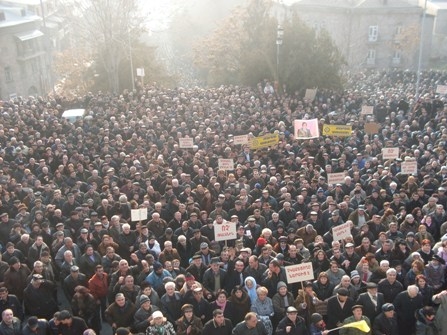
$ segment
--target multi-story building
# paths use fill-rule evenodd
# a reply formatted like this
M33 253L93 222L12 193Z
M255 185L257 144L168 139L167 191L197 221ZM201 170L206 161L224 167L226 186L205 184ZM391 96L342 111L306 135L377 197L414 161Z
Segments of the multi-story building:
M289 8L298 12L299 16L309 25L317 30L324 29L328 31L344 56L349 68L356 69L368 67L381 68L388 68L399 67L405 69L415 69L418 64L422 21L424 23L423 47L422 60L425 65L429 59L431 44L431 34L434 20L433 16L429 14L422 20L423 9L415 1L399 0L298 0Z
M44 95L52 91L55 81L52 69L53 55L55 51L65 47L63 20L55 15L56 11L55 0L42 1L38 0L9 0L0 2L0 96L2 100L13 98L17 96Z

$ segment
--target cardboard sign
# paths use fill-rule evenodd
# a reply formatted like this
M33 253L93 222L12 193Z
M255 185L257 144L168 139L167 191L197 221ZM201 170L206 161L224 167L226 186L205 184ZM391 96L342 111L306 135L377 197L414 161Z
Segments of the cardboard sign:
M229 159L219 158L218 161L218 168L224 170L233 170L234 168L234 163L233 159Z
M338 241L343 240L351 235L351 230L350 223L349 222L336 226L332 227L333 240L336 241Z
M142 221L147 219L148 217L148 212L147 208L140 208L138 209L132 209L131 212L131 221Z
M371 106L363 105L361 111L360 115L368 115L373 114L373 108L375 107Z
M417 162L415 161L405 161L401 163L401 170L402 174L417 174Z
M250 148L251 149L257 149L264 148L276 145L279 143L279 134L275 133L277 134L270 134L258 137L251 138L249 142Z
M317 93L317 89L306 89L305 95L304 99L309 101L313 101L315 98Z
M237 239L237 233L236 224L231 222L230 223L216 224L214 226L215 241L223 241L228 240Z
M287 282L289 284L299 282L301 282L314 279L314 275L312 263L310 262L306 262L308 263L303 263L295 265L287 266L285 268L286 272Z
M242 135L234 136L233 139L233 143L236 145L243 145L248 144L249 140L248 138L248 134L246 135Z
M179 147L182 148L193 148L194 143L193 138L179 138Z
M437 85L436 92L437 93L443 95L447 95L447 85Z
M352 135L352 126L344 125L332 125L324 124L323 127L323 135L327 136L331 136L348 137Z
M366 134L370 135L377 134L380 127L378 123L372 122L370 123L366 123L364 127Z
M393 148L382 148L382 156L384 160L393 159L394 159L398 158L399 154L399 148L397 147Z
M341 173L329 173L327 174L328 178L328 184L335 184L339 183L344 184L345 182L345 178L346 176L344 172L339 172Z
M137 76L142 77L146 76L145 75L145 71L144 68L138 68L136 69L137 75Z

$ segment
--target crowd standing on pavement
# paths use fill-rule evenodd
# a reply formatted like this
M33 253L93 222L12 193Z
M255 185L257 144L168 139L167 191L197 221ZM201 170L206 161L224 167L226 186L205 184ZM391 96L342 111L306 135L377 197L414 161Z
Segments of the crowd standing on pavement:
M0 334L100 334L103 321L109 323L116 335L144 333L148 335L179 334L195 335L224 334L247 335L298 334L327 335L328 331L359 320L369 325L371 335L447 334L447 290L445 264L447 260L447 108L444 97L436 93L436 86L447 84L447 74L433 71L422 74L420 97L414 98L415 74L407 71L370 72L351 77L344 92L320 90L313 101L304 100L299 92L281 91L266 81L253 88L232 86L165 89L154 83L120 95L101 92L70 100L60 96L49 98L21 98L0 102L0 311L2 316ZM345 137L323 136L303 140L294 138L293 120L318 119L321 135L323 124L352 125L352 135ZM254 150L248 145L235 144L234 137L242 134L256 137L277 132L279 144ZM288 284L285 266L312 262L314 280ZM236 225L237 239L216 242L214 228L223 222ZM61 118L64 109L85 108L88 116L74 122ZM340 241L333 241L332 228L350 222L351 235ZM403 174L401 164L409 159L417 161L417 174ZM382 148L399 148L398 159L383 160ZM344 183L328 184L328 173L345 173ZM219 169L218 158L234 159L233 170ZM132 210L147 209L147 219L132 221ZM331 334L365 334L361 329L345 327ZM376 134L366 134L364 125L375 121L380 127ZM180 148L180 138L193 138L193 148ZM374 106L373 114L361 115L362 105ZM58 288L71 306L62 309Z

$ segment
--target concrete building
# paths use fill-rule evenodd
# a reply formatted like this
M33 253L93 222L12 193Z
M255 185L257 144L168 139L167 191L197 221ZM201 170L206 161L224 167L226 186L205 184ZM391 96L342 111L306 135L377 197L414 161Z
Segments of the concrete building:
M432 44L430 56L430 60L432 64L437 65L445 65L447 61L447 0L432 0L426 2L427 10L427 14L434 18L432 33ZM425 6L425 0L419 0L419 6L424 9Z
M66 41L63 24L63 20L55 15L57 9L55 0L42 1L38 0L9 0L0 2L0 40L1 46L0 69L0 99L10 99L18 96L45 95L52 90L55 80L52 69L52 61L54 52L63 48Z
M413 1L399 0L300 0L291 5L288 9L296 11L306 23L317 30L326 29L330 34L344 56L350 69L361 69L367 67L380 69L385 68L417 69L423 8ZM434 17L428 13L425 19L422 60L424 65L428 63L431 47L431 33L433 29Z

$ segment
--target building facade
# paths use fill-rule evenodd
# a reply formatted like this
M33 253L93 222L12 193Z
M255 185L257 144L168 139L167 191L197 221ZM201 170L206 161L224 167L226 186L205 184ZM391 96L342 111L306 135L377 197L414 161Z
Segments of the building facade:
M344 56L349 69L376 68L393 68L416 69L418 64L422 21L424 22L423 48L422 59L424 64L428 63L431 47L431 33L433 29L434 16L427 14L424 21L422 19L423 9L414 1L396 0L302 0L294 3L288 8L297 12L306 23L317 30L324 29L328 31Z

